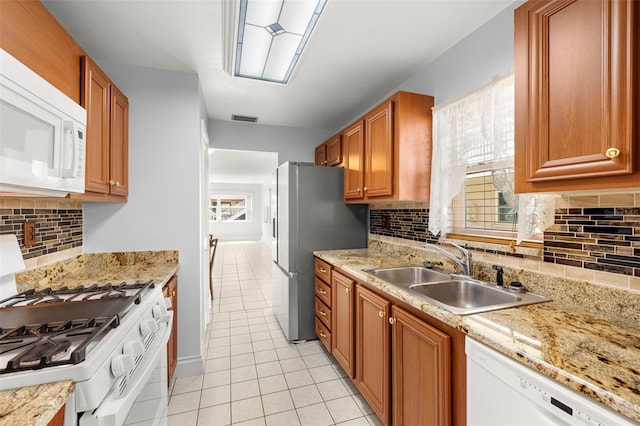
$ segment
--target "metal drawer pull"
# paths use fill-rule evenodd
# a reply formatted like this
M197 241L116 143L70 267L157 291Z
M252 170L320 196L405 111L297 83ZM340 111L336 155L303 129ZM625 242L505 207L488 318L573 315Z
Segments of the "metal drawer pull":
M321 267L319 269L321 273L326 273L327 271L327 270Z
M619 156L621 152L620 151L618 148L612 147L614 148L611 148L607 149L605 154L607 158L611 159L615 158Z
M327 313L321 309L319 309L319 311L320 315L325 316L327 315Z
M320 288L319 291L320 294L325 295L327 294L327 291L324 290Z
M318 330L318 334L323 338L326 338L327 337L325 333L321 330Z

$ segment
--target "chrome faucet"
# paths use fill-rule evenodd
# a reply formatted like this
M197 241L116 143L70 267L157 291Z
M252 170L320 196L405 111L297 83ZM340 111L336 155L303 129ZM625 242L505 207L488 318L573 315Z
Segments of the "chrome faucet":
M457 249L460 253L460 257L456 256L448 251L436 245L425 243L424 248L430 250L434 251L446 257L456 263L460 268L463 275L470 276L471 271L471 267L470 263L471 259L471 253L466 249L454 243L446 241L446 242L441 243L449 245Z

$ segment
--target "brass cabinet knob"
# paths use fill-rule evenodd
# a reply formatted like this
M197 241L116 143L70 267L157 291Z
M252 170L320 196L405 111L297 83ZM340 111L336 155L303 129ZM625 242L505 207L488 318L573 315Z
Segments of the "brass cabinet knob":
M365 192L368 191L368 187L365 186L364 189Z
M615 148L610 148L606 150L605 155L610 159L612 159L618 157L620 154L621 153L619 149L614 147Z
M115 181L114 180L110 180L109 183L110 186L114 186L115 185Z
M118 181L116 181L115 184L116 187L120 187L120 182Z
M378 314L380 315L378 316L382 318L383 316L384 318L384 313L381 309Z
M393 325L395 323L395 319L392 317L389 318L389 323Z
M358 187L356 190L358 193L361 192L361 189Z
M347 286L345 289L346 294L347 292L348 294L350 290Z

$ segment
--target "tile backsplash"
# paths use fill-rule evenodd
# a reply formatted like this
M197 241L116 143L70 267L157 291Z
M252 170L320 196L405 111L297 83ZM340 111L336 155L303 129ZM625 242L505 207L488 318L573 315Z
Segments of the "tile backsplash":
M473 247L485 253L497 253L552 266L569 267L567 275L602 281L604 277L615 285L619 284L625 287L637 285L640 274L640 193L595 195L565 196L558 199L556 206L555 224L544 232L543 251L532 250L511 254L505 245L502 253L499 245ZM372 204L370 212L370 230L371 234L422 242L434 242L438 240L427 230L429 212L428 203L407 204L395 203Z
M370 233L385 236L399 238L409 240L435 243L439 239L427 230L429 210L423 206L410 206L413 208L370 208Z
M590 207L586 208L556 208L555 223L544 232L544 261L554 263L633 276L640 277L640 207Z
M27 268L51 261L59 260L60 258L81 253L83 244L83 216L81 202L76 200L2 197L0 201L0 234L16 234ZM35 222L36 234L35 243L29 247L25 247L24 240L24 221Z

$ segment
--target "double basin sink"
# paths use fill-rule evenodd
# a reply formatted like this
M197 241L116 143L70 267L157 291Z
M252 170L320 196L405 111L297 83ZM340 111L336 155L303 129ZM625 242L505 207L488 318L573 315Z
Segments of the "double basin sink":
M544 302L550 301L551 299L535 294L527 292L517 292L496 287L469 277L443 273L429 268L417 266L399 267L368 269L364 271L388 283L402 287L433 304L458 315L466 315Z

